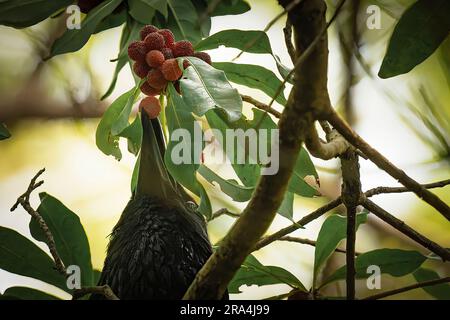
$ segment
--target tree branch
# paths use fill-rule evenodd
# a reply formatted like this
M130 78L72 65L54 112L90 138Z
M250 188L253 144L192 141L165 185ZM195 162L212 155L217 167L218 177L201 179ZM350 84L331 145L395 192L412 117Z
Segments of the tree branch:
M375 300L383 298L401 293L420 288L436 285L450 282L450 277L445 277L447 278L444 278L433 280L418 283L401 288L396 289L367 297L361 300Z
M403 221L395 217L385 210L366 198L364 198L361 203L364 207L381 219L390 225L410 238L423 246L443 259L443 261L450 261L450 251L442 247L436 243L429 239L424 236L410 227Z
M321 105L317 100L325 99L327 80L328 46L326 38L321 31L327 28L325 18L326 6L323 0L310 0L303 2L301 6L296 6L289 14L289 18L294 26L296 35L295 40L297 49L302 50L308 48L317 37L324 41L315 41L315 53L308 56L301 68L296 68L296 80L279 122L279 169L276 175L262 175L253 194L246 208L222 241L220 246L197 274L193 282L185 294L183 299L220 299L225 291L228 284L247 256L253 249L256 243L266 231L272 222L283 199L297 159L301 146L306 134L306 128L315 121L315 112L314 108ZM290 5L285 1L280 1L283 6ZM314 77L307 76L314 73Z
M356 152L352 148L344 154L340 156L341 162L342 180L343 178L341 195L343 202L347 210L347 216L346 259L346 263L347 267L346 272L346 286L347 300L355 300L355 278L356 274L355 261L356 224L356 210L360 200L361 194L361 188L359 164Z
M268 105L261 102L257 100L252 97L247 95L241 94L241 96L242 100L251 104L258 108L267 112L271 114L277 118L279 118L281 117L281 113L271 107L268 106Z
M411 190L405 187L377 187L369 190L365 193L366 197L370 197L381 194L399 193L412 192ZM429 189L434 188L439 188L444 187L450 184L450 179L446 179L448 180L444 180L432 183L426 184L422 184L422 187Z
M310 240L310 239L287 236L285 236L278 239L276 240L281 241L292 242L309 245L312 246L316 246L316 241ZM335 252L342 253L346 253L347 251L343 249L337 248L336 247ZM354 252L355 257L361 254L358 252Z
M98 294L102 295L108 300L120 300L108 285L102 285L104 286L83 287L79 289L74 290L72 298L72 300L77 300L87 295L88 294Z
M66 270L64 264L57 251L55 242L52 234L47 224L40 214L30 206L29 199L32 192L34 190L43 184L43 180L36 183L36 180L45 172L45 168L43 168L32 178L26 192L19 197L16 202L10 210L12 213L20 204L29 214L29 215L37 221L46 238L46 243L54 260L56 270L63 275L67 277Z
M448 220L450 221L450 207L438 197L410 177L403 171L397 167L381 154L373 148L345 123L334 110L330 107L326 118L335 129L349 142L354 146L359 149L374 163L380 168L385 171L400 182L402 184L413 192L420 198L432 206Z
M285 27L283 29L284 37L287 50L292 62L295 63L296 57L296 51L294 46L292 42L292 25L289 20L290 19L287 19Z
M31 193L37 188L43 184L43 181L35 182L45 171L44 167L32 178L26 192L19 197L16 202L10 210L12 212L20 205L38 222L39 226L44 233L46 238L46 243L54 260L56 270L65 277L68 276L65 266L57 250L53 235L47 224L41 215L31 207L29 201ZM79 289L75 289L73 292L73 300L76 300L90 293L96 293L104 295L109 300L119 300L108 285L93 287L83 287Z
M211 221L223 215L226 215L235 218L239 218L240 215L236 213L230 212L227 208L223 208L218 210L212 214L210 219L207 221Z
M316 129L313 124L309 129L305 140L305 144L308 150L314 157L319 158L324 160L328 160L336 157L346 152L346 151L350 145L336 130L332 130L329 135L329 142L325 143L321 141L319 137Z

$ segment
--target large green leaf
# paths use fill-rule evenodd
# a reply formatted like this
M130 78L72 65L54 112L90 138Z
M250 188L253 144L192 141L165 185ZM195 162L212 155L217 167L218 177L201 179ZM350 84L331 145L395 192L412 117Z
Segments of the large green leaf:
M247 2L240 0L223 0L221 1L220 1L211 14L211 16L236 15L241 14L242 14L250 10L250 6ZM216 1L214 0L208 0L209 3Z
M215 182L220 186L222 192L223 192L229 196L235 201L240 202L244 202L250 200L255 187L247 187L239 185L236 181L232 180L226 180L222 178L213 171L204 165L201 165L198 170L199 174L201 174L206 180L212 184Z
M60 300L60 299L54 296L36 289L25 287L11 287L6 290L3 295L0 299L1 299L5 297L11 297L16 299L25 300Z
M167 0L141 0L146 3L156 10L159 11L167 20L168 14L168 9Z
M32 242L20 234L13 230L0 226L0 269L13 273L37 279L56 286L68 292L65 276L60 274L55 269L53 260L43 251Z
M409 72L411 70L430 56L448 36L450 29L450 1L446 0L419 0L406 10L397 24L391 37L386 54L379 72L380 78L388 78Z
M144 24L150 24L152 21L155 14L155 9L149 4L144 0L128 0L129 8L129 14L137 21Z
M293 221L293 216L294 212L293 211L294 193L288 191L288 192L285 193L284 198L278 210L278 213L283 216L292 221Z
M123 110L126 106L129 99L133 96L135 90L134 88L129 91L123 94L114 101L106 111L103 116L97 128L96 135L96 145L104 154L109 155L113 155L117 160L121 159L122 155L118 144L119 138L118 136L111 134L112 126Z
M260 90L267 94L269 97L273 97L282 83L273 72L259 65L245 64L239 64L227 62L216 62L212 64L216 68L224 71L228 79L232 82ZM283 92L277 96L276 101L282 105L286 105L286 99Z
M400 277L411 273L418 269L427 258L417 251L409 251L397 249L378 249L359 255L355 260L356 274L356 278L360 279L369 277L372 274L367 272L367 268L372 265L379 266L382 274L388 274L395 277ZM331 282L338 280L345 279L346 275L346 267L344 266L339 269L327 279L321 286L323 286Z
M0 124L0 140L9 139L7 138L11 137L11 135L5 124L1 123Z
M253 255L249 255L244 262L228 286L229 293L242 293L239 289L241 285L256 285L261 286L275 284L286 284L292 287L306 292L307 291L301 282L290 272L280 267L274 266L263 266Z
M129 20L125 25L122 31L120 43L120 48L117 60L116 65L111 83L106 92L101 98L102 101L109 96L113 91L117 82L118 76L119 73L129 60L128 57L128 52L127 50L130 43L134 41L139 39L139 32L143 26L143 25L135 20Z
M302 147L297 159L292 176L291 176L288 188L289 191L301 196L307 197L311 197L319 195L318 191L305 182L304 178L307 176L314 176L317 181L319 179L318 174L310 157L307 151Z
M188 60L191 66L184 70L182 79L180 80L183 99L187 104L193 108L193 112L199 116L203 115L209 110L216 108L223 110L227 114L229 121L236 121L241 117L242 105L242 100L237 90L232 87L225 75L223 71L214 68L200 59L193 57L179 58Z
M134 155L138 155L141 146L142 140L143 131L141 121L139 114L138 114L130 125L123 130L120 134L121 137L127 138L128 146L128 151Z
M422 287L422 289L435 298L441 300L450 300L450 285L447 283L438 284L438 285ZM420 268L414 272L413 275L417 282L423 282L435 280L440 279L440 277L435 271L428 269Z
M130 126L129 121L130 116L132 108L138 97L140 93L140 85L147 80L143 79L135 86L136 87L132 90L132 94L128 98L126 104L112 124L111 129L111 133L114 135L121 135L124 130L129 126Z
M251 53L272 53L270 42L267 34L262 31L249 30L245 31L246 30L229 29L231 30L225 30L214 34L203 40L195 46L196 50L200 51L214 49L218 48L223 45L223 46L235 48Z
M190 140L189 138L195 139L199 133L201 140L202 134L201 128L192 115L192 108L184 102L171 83L168 84L168 103L165 110L170 139L164 156L164 160L167 168L171 175L180 183L188 189L200 197L199 211L209 219L212 213L210 201L204 187L197 181L196 173L199 166L200 158L203 146L196 144L197 141ZM185 156L189 159L184 163L175 163L174 158L179 155L175 148L183 147L182 151L190 152ZM184 129L186 133L189 133L189 137L183 137L180 141L174 141L173 132L177 129Z
M117 27L125 23L127 20L128 15L126 10L121 10L120 12L114 13L110 15L105 18L98 24L94 33L95 34L99 33L103 31Z
M93 275L89 243L83 227L78 216L57 199L45 193L40 193L40 198L41 202L37 210L47 224L54 238L57 251L64 263L66 267L70 265L77 265L81 270L81 286L89 286L93 285ZM38 241L46 242L46 236L35 219L31 219L29 226L31 234Z
M49 17L59 10L73 3L73 0L54 0L50 1L46 0L4 0L0 2L0 24L18 28L22 28L31 26Z
M202 37L202 32L199 23L199 18L196 9L190 0L185 0L181 1L177 0L167 0L167 3L170 10L170 13L168 18L166 27L172 30L177 40L188 40L193 43L197 43Z
M57 55L76 51L82 48L86 44L90 37L96 30L101 21L113 12L120 4L123 0L108 0L103 2L90 11L82 21L80 29L69 29L59 38L53 43L51 50L50 57Z
M335 214L328 217L323 223L318 236L315 248L314 271L314 284L317 276L323 266L342 240L346 238L347 224L347 217L346 217ZM358 228L361 223L365 223L367 220L367 211L357 215L356 220L356 227Z

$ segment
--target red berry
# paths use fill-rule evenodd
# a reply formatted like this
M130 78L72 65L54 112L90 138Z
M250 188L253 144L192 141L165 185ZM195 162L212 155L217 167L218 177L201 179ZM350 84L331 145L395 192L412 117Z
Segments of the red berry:
M163 36L157 33L149 33L151 34L147 35L144 41L147 48L147 51L154 50L160 50L165 47L165 43L164 38Z
M163 36L165 40L165 44L167 47L171 47L175 41L173 33L168 29L162 29L157 32Z
M210 65L212 64L211 58L209 54L205 52L195 52L193 55L193 56L198 58L204 61Z
M161 90L151 87L149 83L148 82L144 82L141 86L140 88L141 92L148 96L153 96L157 95L161 93Z
M135 62L133 65L133 70L136 75L141 78L145 78L150 70L150 67L145 63L139 62Z
M145 56L147 52L147 49L145 43L141 41L135 41L137 42L132 42L128 47L128 54L131 60L143 62L145 61Z
M142 100L141 101L139 105L139 110L144 110L150 119L154 119L158 116L161 111L161 106L159 100L153 96L148 96L150 97L147 97Z
M164 77L161 71L157 69L151 69L147 76L147 81L151 87L158 89L162 89L167 85L167 81Z
M180 68L176 59L169 59L164 62L161 68L161 71L165 79L169 81L174 81L178 80L181 76L182 75L182 71Z
M152 50L148 52L146 56L146 61L149 66L154 68L158 68L159 67L164 63L165 59L163 53L160 52L162 51L156 50Z
M191 42L190 42L186 40L182 40L182 41L175 42L171 48L173 53L174 57L188 56L192 56L194 54L194 50L192 45Z
M140 32L140 39L143 40L145 39L147 35L151 33L156 32L159 30L158 28L152 25L147 25L143 27Z
M161 51L164 56L165 60L167 60L173 58L174 58L172 51L170 48L166 47L167 48L163 48Z

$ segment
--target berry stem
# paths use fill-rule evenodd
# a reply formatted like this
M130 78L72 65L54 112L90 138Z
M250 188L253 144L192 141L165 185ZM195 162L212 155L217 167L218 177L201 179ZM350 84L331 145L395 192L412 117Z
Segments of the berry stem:
M165 108L166 106L164 102L165 102L165 99L163 94L160 94L159 99L159 100L161 107L161 111L159 116L161 124L162 130L166 143L168 143L168 138L167 125L167 121L165 113ZM167 96L167 104L169 98Z

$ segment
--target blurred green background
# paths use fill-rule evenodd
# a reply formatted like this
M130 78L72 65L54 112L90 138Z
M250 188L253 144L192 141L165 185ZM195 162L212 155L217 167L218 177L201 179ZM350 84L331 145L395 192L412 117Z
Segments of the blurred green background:
M56 57L46 62L42 62L50 44L65 28L65 20L57 17L21 31L0 26L0 121L5 122L13 137L0 142L0 225L13 228L31 239L28 229L29 216L21 209L9 214L9 208L26 188L31 177L41 168L46 167L44 190L61 200L80 217L89 238L95 268L102 268L108 237L130 196L130 181L135 157L124 151L124 158L119 162L102 154L95 145L95 131L101 114L113 99L133 86L134 81L128 67L122 71L114 93L106 102L99 99L108 87L115 65L108 61L117 55L121 26L95 35L81 51ZM343 13L329 31L330 54L329 87L332 102L362 136L392 161L419 181L424 183L450 178L450 43L449 39L428 59L410 73L387 80L381 80L376 76L394 25L401 14L413 1L362 1L355 16L350 5L346 5ZM450 247L450 227L443 217L409 193L375 197L376 202L419 231L445 247ZM291 271L307 286L311 285L314 248L296 243L277 242L257 252L256 256L265 264L282 266ZM262 29L281 9L275 0L249 0L252 10L241 16L213 17L211 34L226 29ZM411 248L428 253L384 223L370 216L369 222L360 228L357 237L357 250L362 252L380 247ZM324 196L312 199L295 197L295 219L301 217L340 193L339 162L314 160L320 175L320 191ZM382 185L396 185L395 181L367 161L361 160L363 190ZM268 32L272 47L286 65L292 66L284 44L282 29L286 23L283 17ZM232 298L258 299L286 292L287 285L242 288L243 293ZM204 182L216 210L225 207L237 213L246 203L234 203L217 188ZM40 282L0 270L0 292L13 285L45 286ZM223 216L210 223L209 230L213 243L221 238L233 222L232 218ZM367 7L374 3L382 8L381 29L370 30L366 27ZM268 55L243 54L237 62L262 65L276 72L276 65ZM214 61L230 61L239 52L234 49L220 48L209 52ZM399 279L382 276L382 290L403 286L413 282L411 276ZM315 240L323 218L292 234ZM331 258L323 273L328 273L345 263L344 256L338 253ZM237 86L240 91L264 102L271 100L257 91ZM431 298L419 289L392 298ZM345 285L338 283L327 287L326 293L333 295L345 293ZM275 231L291 222L278 215L269 232ZM434 191L446 201L450 202L450 187ZM357 287L358 296L371 295L362 280ZM62 297L68 296L57 288L45 288ZM350 54L355 42L361 56ZM450 272L449 267L437 271L443 275ZM31 204L38 205L36 193ZM227 168L211 167L226 173Z

